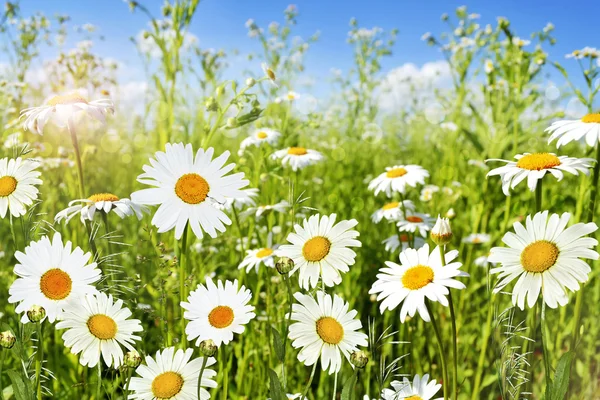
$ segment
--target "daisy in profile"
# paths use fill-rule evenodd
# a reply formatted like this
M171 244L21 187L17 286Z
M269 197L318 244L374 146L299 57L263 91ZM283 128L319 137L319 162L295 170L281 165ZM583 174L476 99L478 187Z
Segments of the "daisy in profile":
M483 233L474 233L470 234L461 240L465 243L472 244L483 244L487 243L491 240L491 236L489 234Z
M29 243L24 252L16 251L15 257L19 263L15 266L14 271L19 278L12 284L9 290L9 303L19 303L15 309L16 313L24 313L21 321L25 323L29 322L25 312L35 305L45 308L49 322L54 322L60 315L69 300L78 299L87 294L98 292L93 284L101 279L101 272L94 261L90 263L91 253L84 253L78 246L72 251L72 244L69 240L64 246L60 233L55 233L51 242L47 236L42 237L39 241Z
M563 120L554 122L545 131L551 134L549 138L548 143L558 139L556 144L558 148L573 141L577 141L584 139L587 145L594 147L600 140L600 113L592 113L586 115L580 119L574 120Z
M65 209L59 212L55 217L55 222L60 222L64 220L68 223L75 215L79 214L81 222L90 221L94 219L96 212L102 212L107 214L112 211L122 219L128 216L136 215L139 221L144 217L142 216L150 210L145 206L139 205L126 198L122 199L115 195L110 193L95 194L86 199L79 199L69 202L69 206Z
M278 87L276 75L274 71L269 67L269 65L263 62L262 64L261 62L261 67L265 75L269 80L275 87Z
M255 188L247 188L240 191L244 194L237 197L230 197L226 198L225 202L221 203L215 203L215 207L221 210L231 211L234 205L238 210L246 206L256 206L256 198L259 194L259 190Z
M44 105L25 109L21 111L21 118L25 118L24 125L24 129L42 135L46 124L51 121L58 127L63 128L82 112L86 113L93 118L104 124L106 115L114 113L114 105L110 99L104 99L89 101L76 91L65 95L58 95L51 98Z
M367 335L357 331L363 327L360 320L356 318L357 311L349 309L349 304L336 294L332 297L322 291L318 291L316 300L311 296L297 293L293 296L300 304L293 304L291 319L296 322L291 324L289 330L289 337L292 341L292 347L301 349L298 355L298 360L308 366L314 365L320 358L323 371L329 369L329 375L340 371L342 364L342 354L349 362L351 353L356 350L358 346L367 346Z
M24 160L20 158L14 159L4 158L0 160L0 217L5 218L8 212L14 217L19 217L26 214L26 206L31 206L38 196L39 191L36 186L43 182L39 179L41 173L35 170L40 164L30 160Z
M272 234L269 232L267 240L267 247L249 250L245 251L247 255L239 265L238 269L246 268L246 272L250 272L253 268L258 273L260 265L262 264L270 268L275 268L275 258L278 255L277 250L279 246L272 244Z
M323 160L323 156L320 152L302 147L289 147L289 148L277 151L272 156L273 159L281 159L284 166L289 165L292 169L294 171L300 170L310 165L313 165Z
M198 400L198 378L204 359L201 357L191 360L193 349L179 350L175 351L175 347L170 347L156 353L155 357L146 356L145 361L146 365L141 365L135 370L139 377L132 377L129 383L129 389L135 393L129 394L129 399L148 400L158 399L163 400L169 399L176 400ZM213 379L217 374L212 368L204 368L200 385L200 400L210 400L210 394L205 388L214 388L218 385ZM215 364L215 359L211 357L207 361L206 366L209 367Z
M428 214L418 213L414 212L408 214L397 222L398 229L402 232L418 233L420 236L427 237L427 232L431 230L435 222L433 218Z
M429 381L429 375L426 374L421 377L419 375L415 375L412 384L407 377L403 377L403 382L397 381L392 381L391 383L392 389L384 389L382 393L382 400L440 400L444 397L433 398L438 393L442 386L441 384L437 384L436 380Z
M143 331L139 320L130 318L132 314L128 308L124 308L121 300L114 301L112 296L99 292L69 302L55 327L59 329L67 329L62 336L66 347L71 349L72 354L81 354L80 363L91 368L97 365L101 357L107 366L117 368L122 364L124 355L121 345L134 352L133 343L142 339L133 333Z
M369 190L374 190L376 196L381 192L383 192L389 197L394 193L400 193L405 194L408 185L410 187L415 187L419 184L424 184L425 178L429 177L429 172L418 165L398 165L391 167L387 167L385 172L384 172L370 182L368 186Z
M259 146L262 144L267 143L271 145L275 145L281 136L281 133L275 130L267 128L262 128L256 130L249 136L242 141L240 145L240 150L244 150L246 148L250 146Z
M439 249L437 246L430 254L429 244L425 245L417 250L410 248L400 253L400 265L390 261L386 261L387 268L382 268L377 276L377 280L373 285L369 293L378 294L377 301L381 301L380 310L382 314L386 309L394 310L401 302L400 319L403 323L407 316L413 317L417 310L424 321L429 322L430 318L424 299L438 302L447 308L448 302L446 296L449 292L448 288L464 289L465 285L454 278L461 277L469 277L467 273L460 271L461 263L452 261L458 257L458 251L454 250L445 254L446 265L442 266Z
M215 206L215 202L223 204L228 197L232 198L241 197L245 195L240 189L249 184L242 173L226 175L234 168L235 164L224 165L230 155L227 151L213 160L214 149L199 149L194 157L192 145L167 144L165 152L157 152L154 159L150 159L150 164L143 167L145 173L138 177L138 181L154 187L132 193L131 200L137 204L148 205L160 205L152 220L152 224L157 227L159 234L175 229L175 238L180 240L187 223L198 238L202 238L204 231L214 238L218 232L225 232L225 224L231 224L229 217Z
M598 260L599 255L594 249L598 243L596 239L585 236L597 231L596 223L579 223L566 228L571 216L567 213L549 215L547 210L527 217L525 227L520 222L515 222L514 227L515 233L507 232L502 240L509 248L492 247L488 261L502 264L490 270L491 273L498 273L500 279L494 291L498 292L517 278L512 294L512 303L524 310L526 300L529 308L533 308L540 294L546 304L553 309L559 305L563 306L568 302L567 290L574 291L580 290L580 284L588 280L591 269L582 259Z
M206 280L206 286L199 284L197 289L191 292L187 302L181 302L181 307L185 310L184 318L190 321L186 327L187 338L191 341L196 339L196 345L207 339L213 340L217 346L228 343L233 340L234 333L239 334L243 333L248 322L255 317L254 306L249 305L252 296L251 291L243 286L238 289L238 281L218 281L216 286L210 278Z
M422 247L425 243L425 239L416 235L413 239L414 243L413 242L411 246L409 234L401 232L386 239L381 243L385 245L385 250L391 252L396 252L401 246L401 251L403 251L410 247L411 248L418 249Z
M307 290L316 287L320 277L326 286L338 285L342 281L341 273L348 272L349 266L354 264L356 253L349 247L361 247L361 242L356 239L360 233L352 229L359 223L355 220L345 220L335 223L337 215L321 216L317 214L303 221L303 226L295 224L295 232L290 233L287 238L291 245L282 245L279 250L279 255L291 258L295 265L291 273L299 271L300 286Z
M240 214L241 217L245 218L253 214L257 220L261 219L264 216L268 215L273 212L284 213L288 211L290 207L290 205L287 201L283 200L273 205L261 205L254 207L250 207Z
M384 219L388 221L397 221L403 218L404 213L415 213L415 207L414 203L410 200L405 200L402 202L395 201L387 203L371 215L371 218L374 223L378 223Z
M526 179L528 188L534 192L538 182L548 173L552 174L559 182L564 176L563 172L568 172L574 175L578 175L579 171L589 176L589 169L596 160L589 158L578 158L563 156L557 156L552 153L525 153L514 156L517 161L493 159L486 161L501 161L506 163L506 165L492 170L487 173L487 177L498 175L501 177L503 191L505 195L510 196L510 189L514 189L518 184Z

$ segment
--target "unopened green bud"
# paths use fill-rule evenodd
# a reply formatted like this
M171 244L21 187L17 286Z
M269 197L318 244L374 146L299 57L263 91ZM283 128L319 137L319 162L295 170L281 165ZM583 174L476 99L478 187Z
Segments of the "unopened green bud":
M16 338L14 334L10 331L6 331L4 332L0 332L0 346L7 349L11 349L14 345L16 341Z
M217 354L218 348L213 340L209 339L205 340L203 340L199 345L199 350L201 354L205 357L213 357Z
M254 78L250 77L251 78L247 78L245 84L246 82L246 86L251 87L255 85L256 84L256 80Z
M237 122L235 118L231 117L227 119L226 127L227 126L229 128L235 128L237 126Z
M279 273L283 275L288 274L294 267L294 262L291 258L287 257L280 257L276 263L276 268Z
M123 362L125 366L132 368L136 368L141 364L142 360L142 358L138 352L134 350L130 351L129 351L125 354Z
M30 321L30 322L35 323L42 321L46 316L46 311L43 307L35 305L34 304L27 312L27 316Z
M432 229L430 235L432 241L438 245L442 246L448 244L451 240L453 236L448 218L442 218L441 219L439 215L435 225Z
M217 101L212 97L210 97L206 100L205 104L206 110L210 112L214 112L219 110L219 105Z
M363 369L367 364L369 360L369 358L366 352L359 350L358 351L354 351L351 355L350 360L353 365L360 369Z

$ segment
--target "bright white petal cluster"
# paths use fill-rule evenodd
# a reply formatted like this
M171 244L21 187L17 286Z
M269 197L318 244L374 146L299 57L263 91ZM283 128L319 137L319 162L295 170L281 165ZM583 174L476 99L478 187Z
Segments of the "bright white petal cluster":
M383 400L412 400L416 399L423 400L432 400L434 396L438 393L442 386L441 384L437 384L436 380L429 381L429 375L427 373L421 377L419 375L415 375L412 384L407 377L403 377L403 382L397 381L392 381L391 384L393 389L384 389L382 396ZM434 400L440 400L444 397L439 397Z
M37 199L39 191L36 186L43 182L38 177L42 174L34 169L39 166L39 163L29 160L24 160L20 158L14 159L4 158L0 160L0 217L5 218L8 212L14 217L19 217L26 214L26 206L30 206Z
M136 203L126 198L122 199L113 194L107 193L103 193L93 195L86 199L77 199L70 202L68 207L58 213L55 217L55 222L60 222L64 220L68 223L75 215L79 214L81 222L93 221L96 212L103 212L107 214L112 211L122 219L128 216L136 215L139 221L143 218L144 213L150 212L147 207Z
M370 182L368 188L374 191L376 195L383 191L389 198L394 192L404 194L406 191L407 187L415 187L419 184L424 184L425 178L429 177L429 172L418 165L397 165L392 167L387 167L385 172L381 174Z
M545 303L551 308L555 308L559 305L564 306L568 301L567 289L574 291L580 290L580 283L587 282L591 267L581 259L597 260L599 255L594 249L598 243L596 239L585 236L596 231L598 226L594 223L579 223L567 228L570 217L569 213L549 215L547 210L527 217L525 227L517 221L513 226L516 233L507 232L502 240L509 248L492 247L488 261L502 264L501 266L491 269L490 273L498 273L500 279L494 291L499 292L512 281L518 278L512 293L512 303L524 309L526 299L528 307L532 308L541 294Z
M431 230L434 225L434 220L429 214L417 213L408 213L405 217L398 221L397 224L399 231L404 232L417 233L423 237L426 237L428 232Z
M280 247L279 255L291 258L295 265L291 273L299 271L300 286L307 290L318 286L319 276L327 287L339 284L342 280L341 273L348 272L349 266L354 264L356 253L349 247L361 247L361 242L355 239L359 236L359 232L352 229L359 223L355 220L343 220L336 224L336 213L328 216L321 216L317 214L303 221L303 227L297 224L294 226L295 232L290 233L287 238L291 245L284 245Z
M473 244L483 244L487 243L491 240L491 236L489 234L483 233L472 233L474 234L470 234L464 238L463 239L462 241L466 243Z
M197 289L191 292L186 302L181 302L181 307L185 310L184 317L190 321L186 327L187 338L191 341L196 339L196 345L207 339L213 340L217 346L228 343L233 340L234 333L239 334L243 333L248 322L255 317L254 306L249 305L252 295L251 291L243 286L238 289L238 281L217 281L217 285L208 277L206 286L199 284Z
M284 166L289 165L292 169L294 171L300 170L306 167L317 163L323 160L323 156L319 151L308 149L301 147L289 147L289 148L277 151L272 156L273 159L281 159L281 161Z
M378 223L384 219L388 221L397 221L403 218L404 213L415 213L415 207L414 203L410 200L405 200L402 202L395 201L387 203L371 215L371 218L374 223Z
M592 113L594 114L589 114L578 120L563 120L554 122L546 131L551 134L549 138L548 143L558 139L556 144L558 148L573 141L585 140L588 145L592 147L596 145L600 140L600 113Z
M95 294L89 294L82 298L74 299L68 303L55 328L68 330L62 335L66 347L71 349L72 354L81 354L80 363L91 368L97 365L101 356L107 366L117 368L122 364L124 355L121 345L131 351L135 350L133 346L134 341L142 340L139 336L132 334L143 330L139 320L129 318L132 314L128 308L124 308L122 300L114 301L112 296L99 292Z
M515 156L516 161L494 159L486 161L501 161L507 164L488 172L487 177L500 175L504 194L510 196L510 189L514 189L517 185L526 179L528 188L534 192L538 182L548 173L552 174L559 182L564 177L563 172L568 172L574 175L578 175L581 172L589 176L589 169L596 160L589 158L577 158L565 156L557 156L552 153L524 153Z
M177 400L198 400L198 378L204 359L201 357L191 360L193 349L179 350L175 351L175 347L170 347L156 353L155 357L147 356L145 360L147 365L140 365L135 371L140 377L132 377L128 388L134 392L127 398L142 400L166 399ZM205 368L202 375L200 400L210 400L210 394L205 388L214 388L218 386L213 379L217 374L213 369ZM208 358L206 366L211 367L216 362L214 358Z
M246 272L250 272L253 268L258 273L260 265L263 264L267 267L271 268L275 268L275 257L279 257L278 248L280 246L272 244L272 234L269 233L267 241L267 247L248 250L246 251L247 255L238 266L238 269L246 268Z
M467 273L460 271L461 263L452 261L458 257L458 251L454 250L445 254L446 265L442 265L439 249L437 246L430 254L428 244L425 244L421 249L407 249L400 254L400 265L390 261L386 261L387 268L382 268L377 276L377 280L373 285L369 293L378 295L376 300L381 301L380 310L383 314L385 309L393 310L401 303L403 303L400 313L400 321L405 322L407 315L413 317L417 310L423 320L430 322L430 317L425 303L426 299L440 303L444 306L448 306L447 296L449 292L448 288L464 289L465 285L453 278L460 277L469 277Z
M250 146L258 146L262 144L267 143L271 145L275 145L281 136L281 133L275 130L266 128L262 128L256 130L250 135L241 142L240 146L240 150L244 150L246 148Z
M342 353L349 362L351 353L356 350L358 346L367 346L367 335L356 331L362 328L360 320L356 319L357 311L349 309L349 304L337 295L331 296L319 290L316 300L311 296L298 293L294 295L299 304L293 304L291 319L296 322L290 325L289 332L289 338L293 340L292 347L301 349L298 355L298 360L308 366L314 365L320 357L323 371L329 369L329 375L340 371L342 364Z
M240 191L244 194L235 198L229 197L227 198L224 203L215 203L215 207L221 210L231 211L234 206L238 209L240 209L246 206L255 206L256 202L254 201L259 194L259 190L255 188L247 188Z
M254 207L250 207L239 215L243 218L247 218L249 216L254 215L257 220L264 216L269 214L272 212L284 213L288 211L290 207L290 205L287 201L283 200L278 203L271 205L262 205Z
M45 308L49 322L54 322L61 314L69 301L73 299L78 299L88 294L98 292L92 284L100 280L102 274L95 262L89 263L92 256L91 253L85 253L78 247L72 250L72 244L69 240L64 246L60 233L55 233L51 242L49 238L45 236L36 242L32 242L25 249L24 253L18 251L14 254L18 262L13 271L20 277L10 286L8 303L19 303L15 310L18 313L24 313L36 304ZM30 322L25 313L20 321L24 323Z
M215 206L215 202L223 204L228 197L233 198L245 196L240 189L249 184L242 173L227 175L234 168L235 164L224 165L230 153L225 152L213 160L214 149L199 149L194 157L192 145L166 144L166 152L157 152L154 159L150 159L150 164L143 167L145 173L138 177L139 182L155 187L138 191L132 194L131 198L135 203L147 205L160 205L152 220L160 233L175 229L175 238L180 240L187 223L198 238L202 238L204 231L214 238L218 232L225 232L225 224L231 224L229 217Z

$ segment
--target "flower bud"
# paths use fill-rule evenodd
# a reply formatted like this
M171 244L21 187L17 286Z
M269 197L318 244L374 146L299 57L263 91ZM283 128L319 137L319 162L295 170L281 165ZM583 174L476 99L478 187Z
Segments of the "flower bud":
M294 267L294 262L291 258L285 257L281 257L277 260L276 264L276 268L279 273L283 275L288 274Z
M439 214L435 225L431 231L430 236L433 242L441 246L448 244L451 240L453 235L451 229L449 221L447 218L441 218Z
M245 82L246 84L246 86L251 87L255 85L256 81L254 78L250 77L251 78L247 78Z
M218 347L216 345L213 340L209 339L205 340L203 340L199 345L199 350L202 355L206 357L214 357L218 351Z
M451 208L446 212L445 217L449 219L452 219L456 217L456 213L454 209L452 208Z
M140 365L142 361L142 357L140 355L136 350L131 350L133 351L128 351L125 355L123 361L124 365L131 368L136 368Z
M369 358L366 352L359 350L358 351L354 351L351 355L350 360L353 365L360 369L363 369L367 364L369 360Z
M27 312L27 316L30 321L30 322L35 323L42 321L46 316L46 311L43 307L35 305L34 304Z
M0 346L7 349L11 349L14 345L16 341L16 337L14 335L11 331L7 331L3 332L0 332Z
M213 98L215 97L209 97L205 102L205 106L207 111L212 112L218 111L219 110L219 106L218 102Z
M235 128L237 126L237 122L235 118L231 117L227 119L227 123L226 124L227 128Z

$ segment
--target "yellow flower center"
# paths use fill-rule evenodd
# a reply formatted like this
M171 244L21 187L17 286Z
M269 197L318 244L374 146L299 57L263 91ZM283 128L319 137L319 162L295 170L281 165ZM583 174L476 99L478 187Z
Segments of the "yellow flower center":
M479 237L475 237L472 239L472 243L475 244L477 244L482 243L482 239Z
M522 252L520 257L522 266L526 271L534 273L541 273L552 267L556 262L559 255L559 249L554 243L544 240L539 240L528 245Z
M320 261L326 257L329 253L331 246L331 242L326 238L322 236L315 236L307 241L304 245L302 251L305 259L312 262L316 262Z
M298 155L296 156L306 155L307 153L307 152L306 148L300 147L290 147L288 150L288 154L291 155Z
M169 371L170 372L165 372L155 377L153 381L151 386L153 395L157 399L169 399L175 396L180 393L184 385L184 381L181 375L175 372Z
M600 123L600 113L591 113L593 114L588 114L582 118L582 122L587 123Z
M423 400L422 397L421 397L417 395L415 395L405 398L405 400Z
M316 321L316 327L317 333L322 340L327 343L335 345L339 344L342 340L344 336L344 330L341 324L337 320L332 317L322 317Z
M516 167L529 170L536 170L538 171L555 167L562 164L560 160L557 156L549 153L535 153L526 155L519 159Z
M207 197L210 190L208 182L201 176L193 173L183 175L179 178L175 186L175 192L180 199L186 203L191 204L198 204L204 201Z
M53 300L63 300L71 293L72 285L72 281L69 275L65 272L58 268L48 269L41 277L40 282L40 289L46 298Z
M388 210L397 208L399 206L399 202L391 202L386 204L381 208L384 210Z
M288 100L293 100L297 97L294 94L290 93L287 96Z
M16 189L17 185L17 181L14 177L10 176L4 176L0 178L0 197L6 197L12 194Z
M386 176L389 178L396 178L401 177L407 174L407 170L401 167L399 168L395 168L391 169L386 172Z
M417 265L408 269L404 274L402 278L402 283L405 288L412 290L417 290L422 288L426 286L434 280L434 273L432 269L428 266L421 265Z
M267 68L266 71L266 73L270 80L274 81L276 80L276 76L274 72L274 71L269 68Z
M419 223L423 222L423 219L417 216L407 216L406 219L408 222L415 223Z
M399 237L400 242L409 242L409 236L406 234L400 234Z
M273 250L269 248L262 248L264 249L260 249L256 254L256 257L259 258L264 258L270 256L272 253L273 255Z
M102 314L97 314L90 317L87 322L87 326L91 334L97 338L101 340L108 340L112 339L116 336L118 328L116 322L110 317L106 315Z
M231 325L234 319L234 313L232 309L228 306L217 306L210 312L208 318L209 322L212 326L216 328L221 329L225 328Z
M52 97L46 104L50 106L63 105L78 103L88 103L86 99L76 93L72 93L65 95L61 95Z
M261 131L257 133L257 137L260 139L264 139L268 136L266 132L262 131Z
M120 200L118 199L120 198L113 194L109 193L101 193L97 194L94 194L87 199L93 202L99 202L103 201L114 202Z

